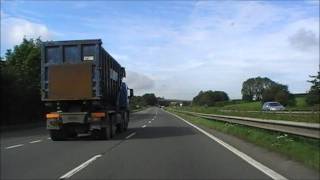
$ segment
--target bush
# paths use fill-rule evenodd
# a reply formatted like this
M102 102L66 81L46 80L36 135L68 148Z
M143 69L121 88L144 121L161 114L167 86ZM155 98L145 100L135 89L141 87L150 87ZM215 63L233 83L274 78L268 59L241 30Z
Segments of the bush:
M313 83L312 84L312 86L311 86L306 98L306 103L310 105L313 105L320 104L320 71L319 71L317 76L309 76L314 79L307 82Z
M222 91L214 91L208 90L210 91L204 91L206 92L200 91L199 94L195 97L193 99L193 104L200 105L213 106L217 104L217 102L219 102L228 101L229 99L228 94Z
M311 90L307 95L306 99L306 103L309 105L313 105L320 104L320 90Z
M273 85L269 88L264 91L262 95L262 102L275 101L279 102L280 103L285 106L290 105L295 105L295 100L294 95L290 94L289 90L288 92L288 88L286 85L276 84L274 85Z

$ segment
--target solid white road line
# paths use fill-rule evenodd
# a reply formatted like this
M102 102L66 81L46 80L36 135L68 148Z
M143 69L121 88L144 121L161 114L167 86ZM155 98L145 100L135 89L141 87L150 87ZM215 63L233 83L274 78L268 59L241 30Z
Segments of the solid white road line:
M102 156L101 154L97 155L96 155L85 162L81 164L67 173L60 177L59 179L65 179L70 178L70 177L78 172L87 166L98 158Z
M142 128L145 128L146 126L147 125L143 125Z
M41 142L43 140L36 140L34 141L28 142L32 144L35 143Z
M283 176L269 168L242 152L230 145L221 140L216 137L193 124L180 117L179 116L167 111L166 112L174 116L188 124L204 134L224 147L238 156L256 168L273 179L282 180L286 180L287 178Z
M5 149L9 149L19 147L25 145L23 144L17 144L19 145L8 146L10 147L5 147Z
M134 132L132 133L125 138L128 139L136 134L136 132Z

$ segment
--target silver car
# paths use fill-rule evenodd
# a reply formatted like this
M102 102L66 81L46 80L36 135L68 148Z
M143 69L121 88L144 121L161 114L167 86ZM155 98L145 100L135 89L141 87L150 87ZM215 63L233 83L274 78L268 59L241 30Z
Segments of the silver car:
M262 110L265 111L280 111L285 110L285 107L278 102L265 102L262 107Z

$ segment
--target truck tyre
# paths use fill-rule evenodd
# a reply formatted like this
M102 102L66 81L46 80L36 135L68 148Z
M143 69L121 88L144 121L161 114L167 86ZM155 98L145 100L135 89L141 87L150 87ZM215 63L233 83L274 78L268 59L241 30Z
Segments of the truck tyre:
M116 125L116 117L117 119L116 115L112 115L110 121L110 129L111 133L109 134L111 134L111 138L113 138L115 136L117 128Z
M120 133L124 132L125 130L124 131L125 125L125 113L122 113L121 116L121 121L118 125L117 123L117 131Z
M124 122L122 122L116 125L117 131L117 132L121 133L124 132Z
M111 138L115 137L116 132L117 128L114 122L110 127L111 134L110 132L111 136Z
M61 141L65 140L66 136L65 137L65 132L62 130L50 130L50 136L53 141Z
M69 132L71 131L67 132L67 137L74 138L78 137L77 136L77 133L75 132L71 132L73 131Z
M100 132L100 139L107 140L111 139L111 130L110 126L108 126L106 127L101 129Z
M124 120L124 131L127 131L129 122L129 112L125 112L124 117L125 115Z

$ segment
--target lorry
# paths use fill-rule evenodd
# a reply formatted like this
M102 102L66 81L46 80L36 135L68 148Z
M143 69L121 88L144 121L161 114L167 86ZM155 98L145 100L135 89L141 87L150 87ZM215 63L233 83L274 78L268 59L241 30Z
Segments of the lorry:
M81 133L90 133L94 138L103 139L109 139L115 136L116 132L122 132L127 130L130 116L129 107L129 100L133 95L133 90L128 88L123 80L126 76L125 68L123 67L103 48L101 39L91 39L89 40L51 41L43 42L41 48L41 100L43 101L46 113L46 123L50 136L53 141L63 140L74 137Z

